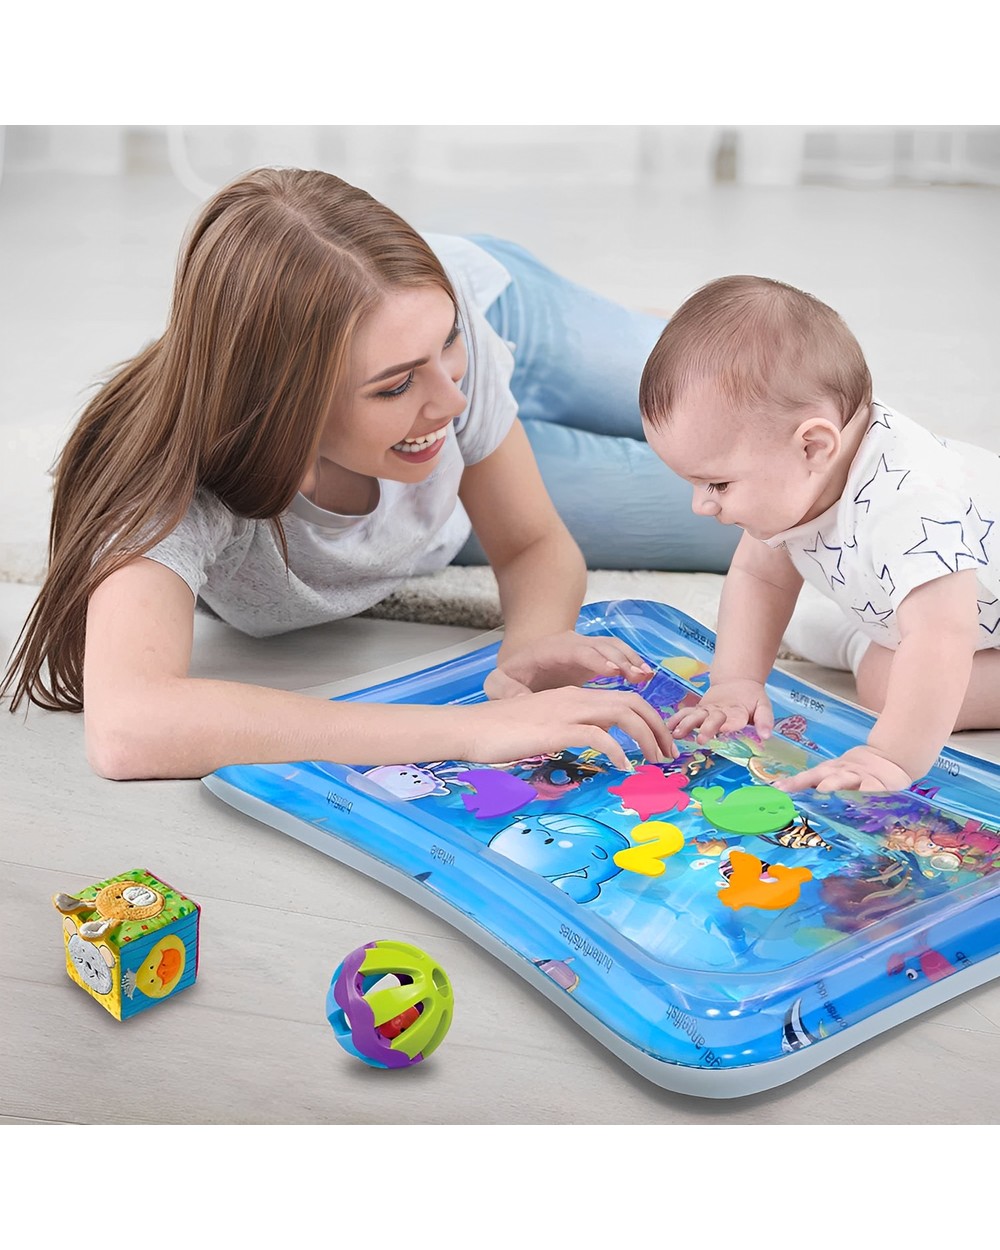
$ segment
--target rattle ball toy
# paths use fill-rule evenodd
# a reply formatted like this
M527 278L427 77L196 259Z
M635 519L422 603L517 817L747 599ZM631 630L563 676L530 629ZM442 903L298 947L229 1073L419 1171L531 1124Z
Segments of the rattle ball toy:
M342 1048L365 1063L378 1068L406 1068L429 1056L445 1038L453 1013L453 993L447 973L428 954L411 944L389 940L375 940L353 950L335 970L326 999L326 1015Z
M197 972L200 906L142 868L124 873L81 890L78 895L54 894L52 903L62 915L67 972L71 979L119 1020L126 1019L194 984Z

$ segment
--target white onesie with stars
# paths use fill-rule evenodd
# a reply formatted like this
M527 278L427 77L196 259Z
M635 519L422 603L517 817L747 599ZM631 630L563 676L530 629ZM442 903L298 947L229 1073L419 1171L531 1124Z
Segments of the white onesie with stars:
M766 540L768 546L784 548L805 581L834 602L854 628L879 645L894 649L900 644L897 609L912 589L939 577L973 568L978 577L979 650L1000 645L1000 458L997 454L965 443L941 439L903 415L876 401L872 404L867 431L855 457L841 498L821 516Z

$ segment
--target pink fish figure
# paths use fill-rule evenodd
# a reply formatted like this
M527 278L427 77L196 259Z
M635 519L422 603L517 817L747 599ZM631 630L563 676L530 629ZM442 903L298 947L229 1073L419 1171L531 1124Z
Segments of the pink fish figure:
M620 796L624 807L635 811L641 821L645 821L652 815L666 812L675 809L682 811L690 804L690 796L683 791L690 779L682 772L665 774L655 765L643 764L636 769L635 773L625 778L619 785L608 787L608 792Z

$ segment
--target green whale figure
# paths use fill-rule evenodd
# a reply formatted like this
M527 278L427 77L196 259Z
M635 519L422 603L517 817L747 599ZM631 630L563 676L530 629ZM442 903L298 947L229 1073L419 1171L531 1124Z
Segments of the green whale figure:
M739 788L726 795L721 786L694 787L689 794L700 803L704 817L721 831L741 835L757 835L775 832L785 827L796 818L797 812L788 794L765 785L752 785Z

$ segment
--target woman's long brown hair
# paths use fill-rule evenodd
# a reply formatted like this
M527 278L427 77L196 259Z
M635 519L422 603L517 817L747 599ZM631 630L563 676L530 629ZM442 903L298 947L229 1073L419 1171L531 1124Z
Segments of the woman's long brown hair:
M168 326L162 336L121 367L87 405L56 463L47 575L17 642L0 693L10 695L12 712L24 698L50 710L82 710L86 613L89 596L107 576L152 548L180 522L199 486L211 491L236 515L273 521L284 546L279 514L288 507L316 455L322 424L346 379L352 337L389 289L433 285L456 297L441 265L419 234L368 194L325 172L270 169L252 171L216 193L199 215L182 251Z

